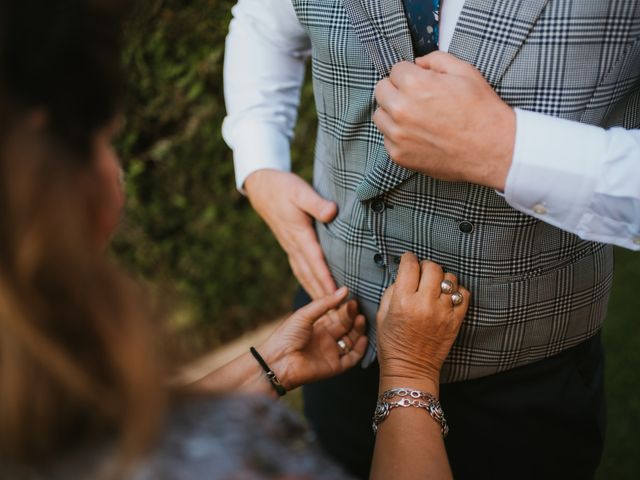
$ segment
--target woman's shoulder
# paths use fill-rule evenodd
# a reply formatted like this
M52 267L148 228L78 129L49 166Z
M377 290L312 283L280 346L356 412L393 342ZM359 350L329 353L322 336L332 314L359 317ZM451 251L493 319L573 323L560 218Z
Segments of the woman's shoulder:
M158 438L149 453L134 463L125 475L121 473L116 476L130 480L186 480L205 479L209 480L295 478L338 480L350 478L321 451L313 434L298 415L281 404L266 397L239 395L185 399L174 405L167 416ZM88 445L45 469L11 470L11 474L0 464L0 479L8 478L24 480L111 479L117 470L113 462L115 458L111 442Z
M338 480L347 477L320 449L313 434L297 414L271 399L257 396L230 395L214 398L191 399L183 402L171 411L155 451L137 468L136 479L164 478L168 479L217 478L268 478L297 477Z

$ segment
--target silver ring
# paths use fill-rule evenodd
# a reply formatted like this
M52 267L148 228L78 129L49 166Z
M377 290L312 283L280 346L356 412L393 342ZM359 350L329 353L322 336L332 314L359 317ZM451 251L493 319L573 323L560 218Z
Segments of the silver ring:
M461 304L462 303L464 299L463 295L459 292L453 292L455 293L451 294L451 299L453 306L457 306Z
M452 282L448 280L443 280L441 283L441 292L445 294L452 294L454 291L454 286Z
M343 339L341 339L337 341L338 348L339 346L341 356L346 354L349 353L350 350L346 343Z

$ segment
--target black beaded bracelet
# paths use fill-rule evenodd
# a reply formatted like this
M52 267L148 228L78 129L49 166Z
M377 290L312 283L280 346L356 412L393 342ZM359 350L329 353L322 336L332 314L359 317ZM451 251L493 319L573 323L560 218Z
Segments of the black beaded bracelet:
M284 396L287 392L274 372L270 368L256 349L252 346L250 348L250 352L264 370L267 378L270 383L279 396Z

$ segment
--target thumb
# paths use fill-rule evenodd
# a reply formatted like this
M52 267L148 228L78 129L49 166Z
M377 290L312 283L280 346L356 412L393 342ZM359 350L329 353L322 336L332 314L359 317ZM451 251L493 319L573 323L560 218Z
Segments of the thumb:
M311 325L330 310L334 309L340 305L342 301L346 298L348 291L347 287L342 287L332 294L314 301L295 312L294 316L297 321Z
M440 51L436 51L426 55L415 59L415 64L420 67L434 71L439 73L462 74L469 68L470 64L465 62L446 52Z
M296 197L295 197L297 205L304 211L320 222L325 223L332 221L335 217L337 213L337 205L333 202L327 200L323 198L309 185L305 184L299 191Z

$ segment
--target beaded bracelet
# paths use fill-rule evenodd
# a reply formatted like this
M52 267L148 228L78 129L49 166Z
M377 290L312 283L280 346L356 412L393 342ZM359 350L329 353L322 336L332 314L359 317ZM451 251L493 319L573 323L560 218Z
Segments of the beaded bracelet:
M433 419L439 423L443 437L447 436L449 432L449 428L445 418L444 413L440 404L436 397L429 393L404 387L387 390L379 396L373 418L373 423L372 428L375 435L380 424L385 420L393 409L401 407L414 407L424 409ZM388 401L398 396L402 399L393 403Z

